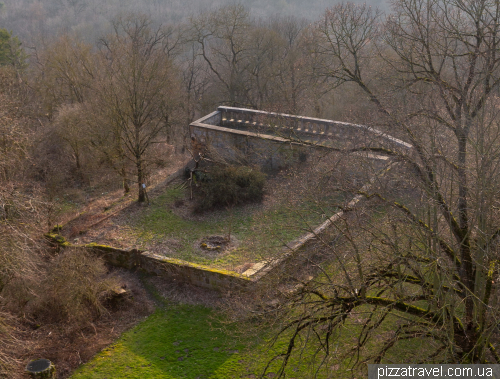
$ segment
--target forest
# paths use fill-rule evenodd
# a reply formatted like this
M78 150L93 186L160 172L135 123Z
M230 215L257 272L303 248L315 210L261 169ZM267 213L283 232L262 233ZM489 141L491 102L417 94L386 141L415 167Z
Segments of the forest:
M141 3L107 1L5 1L0 3L0 377L21 377L28 359L47 351L57 360L59 351L50 351L41 330L73 345L97 335L100 325L112 325L112 331L92 346L85 357L66 363L58 377L69 377L76 367L159 306L145 295L143 279L128 279L137 288L137 299L118 306L113 301L128 274L113 272L102 259L75 248L57 248L42 237L94 206L107 209L115 204L104 203L109 193L119 194L137 209L147 209L150 200L145 189L202 155L192 141L188 124L222 105L366 124L409 144L410 150L395 149L393 145L338 148L331 156L309 161L306 172L286 171L252 179L250 167L239 171L266 192L253 196L260 202L272 195L292 175L310 200L306 207L292 202L289 207L304 214L318 212L322 218L327 209L343 209L350 214L332 228L334 232L317 238L321 261L309 261L315 277L288 296L278 294L274 285L264 288L250 300L233 293L213 307L225 318L269 337L270 346L278 346L259 374L286 378L298 356L308 370L304 377L323 377L323 368L348 367L366 375L366 363L500 363L498 351L500 4L486 0L394 0L391 5L342 3L335 6L321 0L308 7L302 1L282 1L274 5L256 0L247 4L201 3L188 11L182 2L145 1ZM369 187L360 185L352 170L375 171L356 162L359 153L381 154L392 163ZM228 242L234 225L245 218L238 212L239 200L213 202L229 214ZM199 176L198 196L222 195ZM233 166L221 174L215 168L208 183L240 174ZM365 204L355 210L348 209L345 193L361 196ZM164 195L176 207L184 206L178 187ZM126 321L111 323L111 316L132 309ZM88 231L75 229L71 237L78 241ZM339 353L339 342L347 333L349 342ZM298 226L307 216L293 218Z
M189 17L237 2L231 2L223 0L215 1L202 0L188 4L177 0L144 0L140 2L124 1L108 1L104 2L80 0L71 1L61 0L40 1L24 0L20 1L12 0L6 0L1 3L0 18L3 27L18 36L29 46L33 47L63 33L74 33L84 40L91 43L111 31L111 22L117 15L131 13L147 15L155 24L176 23L185 22ZM258 0L249 0L240 3L246 7L253 17L264 19L271 15L294 16L312 21L321 15L331 4L323 0L316 0L307 4L296 0L285 0L269 2ZM382 1L372 1L370 5L381 8L386 8L387 4Z

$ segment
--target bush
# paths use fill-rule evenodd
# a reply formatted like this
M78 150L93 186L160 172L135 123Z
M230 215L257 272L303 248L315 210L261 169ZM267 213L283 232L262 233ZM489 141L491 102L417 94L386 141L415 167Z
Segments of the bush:
M202 211L214 208L232 206L244 203L261 201L264 193L265 175L257 169L245 166L215 166L210 168L208 173L202 172L195 172L195 179L201 183L200 190L200 195L196 209L198 211Z
M103 304L112 294L114 289L119 287L118 279L114 275L109 275L103 260L81 249L67 249L49 266L46 278L42 281L38 300L34 306L34 314L49 321L65 322L70 323L76 328L82 327L88 322L92 321L107 312Z

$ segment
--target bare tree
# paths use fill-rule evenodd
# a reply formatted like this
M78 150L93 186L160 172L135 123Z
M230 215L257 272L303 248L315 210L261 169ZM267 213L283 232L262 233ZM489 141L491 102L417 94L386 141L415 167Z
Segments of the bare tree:
M138 201L145 202L145 186L147 165L147 154L151 146L158 141L161 136L165 136L172 123L175 107L180 96L179 86L175 79L175 69L169 55L173 49L168 39L170 31L163 28L152 29L150 21L145 17L127 17L114 21L114 34L100 41L100 59L99 98L105 113L110 117L110 124L116 125L120 140L126 156L135 166L135 174L139 192Z
M36 238L42 233L46 214L45 204L41 200L41 192L29 177L32 164L31 152L34 141L32 107L36 109L24 80L18 80L20 72L11 66L1 66L0 71L0 268L0 376L14 377L13 371L20 362L15 355L23 343L16 338L17 317L7 312L12 309L18 310L15 305L25 306L32 284L38 282L40 258L32 252L38 243Z
M95 87L95 96L81 106L86 114L82 122L88 124L89 136L89 143L97 154L103 156L105 161L121 178L124 194L130 193L130 186L129 179L131 175L129 171L130 160L127 158L127 154L122 137L120 118L117 118L113 110L106 107L101 107L104 103L100 99L106 99L107 93L104 86Z
M199 53L207 65L213 76L212 82L219 87L224 102L232 106L247 104L248 100L248 67L251 53L249 43L250 37L248 32L251 26L251 20L248 10L241 4L224 7L197 18L192 18L190 22L191 29L190 31L191 39L200 45Z
M186 94L186 99L183 106L186 110L186 122L188 124L195 120L196 115L200 115L202 111L208 111L212 109L212 103L207 106L205 97L207 93L210 82L210 75L199 53L199 47L196 42L185 42L185 50L180 59L180 66L182 73L182 81Z
M271 64L276 65L276 78L269 84L276 88L275 91L278 98L275 102L282 102L281 111L286 113L299 114L308 107L311 98L313 98L317 95L321 96L321 92L317 86L323 79L312 71L313 63L313 58L310 53L310 46L312 42L310 30L306 20L292 17L275 17L268 20L269 28L276 31L280 37L282 41L281 49L277 52L279 59Z
M210 94L213 103L290 112L296 112L299 108L304 109L315 89L320 77L311 71L312 57L309 53L310 42L307 24L304 20L288 17L271 17L260 20L253 19L246 8L241 5L223 7L190 20L188 35L193 44L193 50L205 65L204 73L208 80L209 85L205 92Z
M83 161L86 151L90 146L88 125L85 121L85 117L81 104L74 104L72 105L64 104L58 108L58 112L55 121L55 127L57 135L69 145L71 153L70 154L74 161L77 175L80 180L84 180Z
M36 63L33 85L42 101L49 118L55 114L58 106L67 103L82 103L88 99L90 89L95 77L95 68L94 55L92 50L92 46L80 40L63 34L59 39L41 49L36 50L34 56Z
M280 308L286 313L280 332L289 336L289 343L281 355L281 377L292 353L304 342L315 344L319 365L324 364L332 352L333 342L353 317L364 315L353 349L346 349L355 362L381 362L391 349L400 347L403 340L422 338L428 348L416 354L421 362L440 361L467 363L500 362L496 347L498 343L497 326L500 314L497 299L499 224L498 209L499 151L498 86L500 78L498 49L500 4L481 0L468 2L454 1L400 0L394 3L394 12L382 20L380 13L365 5L341 4L329 10L317 25L318 44L315 48L318 64L316 68L337 89L348 83L355 83L377 108L382 127L411 144L409 150L392 146L373 147L361 145L349 151L370 151L390 157L392 170L379 178L372 188L356 191L367 199L367 205L375 201L387 207L383 215L373 216L364 208L362 218L355 214L333 227L344 243L334 248L324 242L339 269L333 274L327 272L307 285ZM375 352L366 353L366 348L376 334L385 336ZM397 319L393 333L380 334L389 319Z

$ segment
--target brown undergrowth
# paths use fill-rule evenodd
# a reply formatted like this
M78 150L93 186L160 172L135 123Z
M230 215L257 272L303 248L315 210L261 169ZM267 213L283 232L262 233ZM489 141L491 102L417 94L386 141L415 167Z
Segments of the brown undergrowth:
M139 274L117 269L116 274L123 286L130 293L128 299L114 307L111 307L110 312L97 321L80 330L72 330L71 326L64 326L57 324L36 325L31 319L23 318L16 326L16 335L23 344L21 348L18 343L17 351L19 358L19 367L12 378L28 378L24 373L24 366L31 360L43 357L52 361L56 366L58 379L68 378L78 366L90 360L94 355L113 342L125 331L148 317L154 310L156 305L165 306L164 302L157 304L157 299L160 298L170 302L195 305L202 305L208 307L218 307L221 303L221 297L219 293L187 284L167 280L161 277L139 277Z
M84 328L72 328L71 325L53 322L40 325L38 321L27 316L19 319L13 324L14 336L18 341L15 348L15 355L19 360L18 369L13 373L18 377L24 377L23 368L31 359L46 358L54 362L58 370L58 378L67 378L78 365L89 360L93 355L112 342L124 331L147 317L154 309L154 301L149 295L143 284L135 274L123 271L115 271L120 283L130 293L130 297L120 304L108 308L110 312L105 312L96 321L88 323ZM72 240L83 237L88 227L111 214L118 218L124 213L140 212L140 207L131 204L117 194L118 198L105 196L89 205L84 214L64 226L63 232L72 235ZM305 183L313 183L313 179L308 176L306 166L300 169L284 172L268 181L267 193L261 206L268 207L286 197L290 205L302 201L304 190L300 187ZM218 305L220 301L219 295L206 290L196 288L182 283L168 282L160 278L148 278L145 282L147 287L163 298L178 302L201 304L212 307ZM112 238L112 230L108 230L108 222L105 221L95 227L92 234L97 233L103 238ZM160 183L150 193L151 200L165 189L166 183ZM184 208L183 204L177 204L175 211ZM114 241L113 245L120 248L120 241ZM123 240L124 247L131 247Z
M12 345L13 351L18 360L16 369L9 374L11 378L27 378L24 368L29 361L36 359L43 358L51 360L57 368L57 377L60 379L69 377L72 371L81 364L89 360L98 352L118 338L121 333L144 319L154 311L154 302L145 289L137 274L121 270L115 270L114 274L121 285L128 293L126 297L113 304L107 304L107 310L100 318L93 322L89 322L83 329L76 328L71 324L58 322L39 324L34 320L27 316L18 319L9 327L14 328L14 336L16 343Z

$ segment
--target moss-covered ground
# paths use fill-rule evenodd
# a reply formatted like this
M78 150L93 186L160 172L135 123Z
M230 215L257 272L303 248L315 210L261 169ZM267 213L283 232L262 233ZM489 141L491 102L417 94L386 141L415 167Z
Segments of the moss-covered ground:
M89 363L80 369L74 374L72 378L232 378L236 372L241 371L242 365L239 358L245 349L245 345L231 340L217 328L221 326L216 320L212 319L210 309L199 306L177 305L172 304L166 309L157 311L142 323L123 335L120 339L99 354Z
M271 335L259 329L257 323L252 333L243 333L235 326L227 325L220 313L204 306L173 303L160 298L160 307L144 321L124 334L114 343L102 351L89 362L75 371L71 378L78 379L130 378L193 379L258 378L264 371L271 357L286 348L286 339L280 340L270 349L266 335ZM308 350L294 356L287 369L287 378L308 378L314 376L310 363L310 357L314 350ZM347 378L350 371L344 370L338 366L325 366L318 373L318 378L331 378L334 370L339 378ZM279 367L275 364L268 367L265 377L272 378Z
M236 325L228 325L221 313L205 306L174 303L162 298L152 286L146 284L152 295L157 300L158 309L144 321L124 334L113 344L102 351L89 362L81 367L72 375L72 379L91 378L133 378L196 379L257 378L263 373L271 356L284 347L284 340L269 350L264 331L257 328L251 333L243 333ZM288 370L301 377L307 373L308 366L302 366L295 356ZM273 377L273 367L268 371L269 377ZM318 378L328 378L322 375Z
M217 312L203 306L167 303L143 322L124 334L113 344L101 352L88 363L80 367L73 375L73 379L135 378L140 379L158 378L165 379L208 379L259 378L264 371L271 357L286 350L286 338L282 338L270 349L266 335L271 335L259 329L257 325L254 331L243 337L237 337L235 327L227 327ZM286 369L286 378L304 379L309 378L327 379L332 378L361 378L367 376L363 368L354 373L351 369L352 360L348 357L340 361L337 357L355 343L355 333L361 324L354 319L348 328L343 329L338 339L332 346L334 350L331 358L318 369L320 360L312 358L316 351L313 346L298 351L293 356ZM422 341L414 340L403 343L396 356L388 356L388 361L404 362L407 352L418 350L422 345ZM278 364L271 364L266 373L265 378L272 378L278 369ZM395 324L395 320L392 320L383 328L388 334Z

